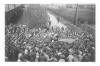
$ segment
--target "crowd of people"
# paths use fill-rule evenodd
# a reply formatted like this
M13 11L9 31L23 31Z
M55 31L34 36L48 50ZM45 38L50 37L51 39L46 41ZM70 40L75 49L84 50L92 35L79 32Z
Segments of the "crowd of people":
M60 41L60 39L69 39L68 35L67 37L68 31L69 30L49 29L49 30L45 28L31 28L31 29L26 25L17 25L9 24L11 25L6 25L5 30L5 61L9 61L24 62L94 62L95 60L95 37L92 36L92 34L88 34L84 32L84 36L83 34L81 34L78 36L76 36L77 40L75 38L72 39L75 39L75 40L71 42L65 41ZM71 31L70 29L69 31ZM82 31L81 33L83 33ZM73 35L69 35L71 36ZM71 38L73 37L69 37Z

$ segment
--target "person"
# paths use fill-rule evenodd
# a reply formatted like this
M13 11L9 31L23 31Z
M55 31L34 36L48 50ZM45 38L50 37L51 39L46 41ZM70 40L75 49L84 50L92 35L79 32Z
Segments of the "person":
M18 54L18 58L17 62L21 62L22 58L22 53L20 53Z
M38 59L39 62L46 62L47 60L47 59L43 53L41 53Z
M13 48L13 51L9 50L7 57L8 57L8 61L13 61L13 62L17 61L19 52L18 50L14 50Z
M59 62L65 62L65 60L63 59L59 59Z
M67 57L69 62L73 62L74 58L74 56L72 55L70 55Z
M5 61L8 61L8 57L6 55L5 57Z
M36 55L34 51L29 54L30 56L30 60L31 62L35 61Z

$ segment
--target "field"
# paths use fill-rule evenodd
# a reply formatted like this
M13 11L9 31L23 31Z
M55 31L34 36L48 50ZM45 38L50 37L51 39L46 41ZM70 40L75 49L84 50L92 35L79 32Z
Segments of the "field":
M77 18L78 16L78 20L80 20L82 22L87 21L89 24L94 25L95 23L95 10L93 9L82 8L78 8L78 12L76 13L78 13ZM54 9L50 9L49 7L49 11L50 10L59 16L64 18L64 19L69 21L73 23L74 23L76 10L75 8L68 8Z

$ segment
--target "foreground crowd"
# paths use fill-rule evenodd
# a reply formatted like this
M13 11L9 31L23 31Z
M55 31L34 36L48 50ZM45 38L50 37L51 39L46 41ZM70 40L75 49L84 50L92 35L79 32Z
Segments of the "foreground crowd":
M95 60L95 37L90 34L84 34L84 36L77 36L76 38L78 37L78 39L71 42L61 41L58 39L65 38L63 39L67 38L66 39L68 38L67 33L68 35L67 31L63 30L48 29L44 28L35 28L31 29L27 27L29 26L23 25L8 25L7 27L6 25L5 32L5 61L10 61L27 62L94 62ZM72 34L71 37L69 38L73 38L72 36L73 36Z

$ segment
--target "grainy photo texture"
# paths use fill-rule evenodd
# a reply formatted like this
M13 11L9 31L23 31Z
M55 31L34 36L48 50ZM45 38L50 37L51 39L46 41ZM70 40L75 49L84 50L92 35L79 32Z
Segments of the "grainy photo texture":
M5 7L5 62L95 62L95 4L6 4Z

